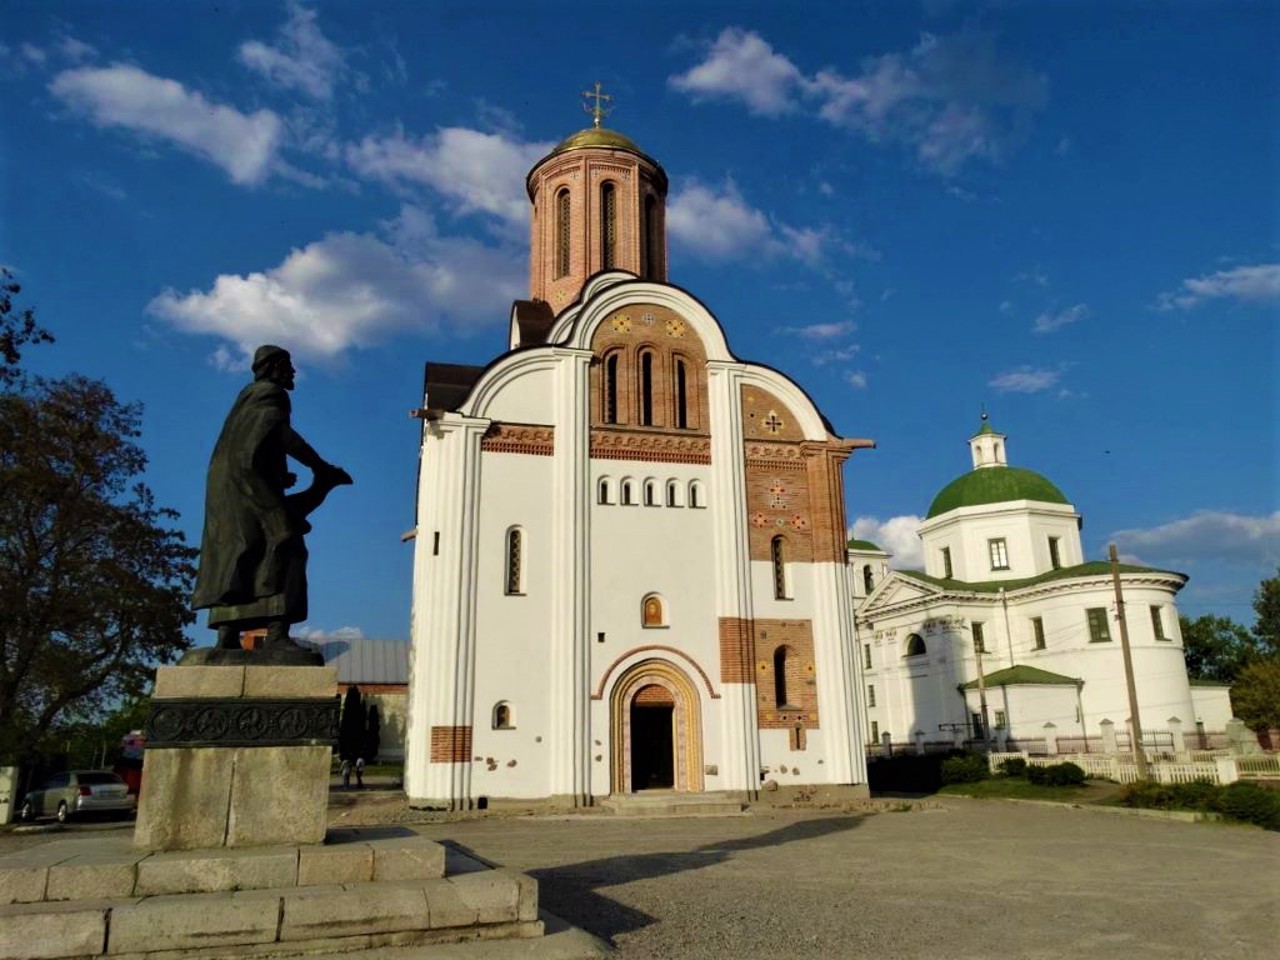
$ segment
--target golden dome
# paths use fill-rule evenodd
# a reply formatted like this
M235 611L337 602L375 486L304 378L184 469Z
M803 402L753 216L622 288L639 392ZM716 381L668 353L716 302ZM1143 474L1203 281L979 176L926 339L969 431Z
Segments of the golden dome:
M588 147L598 147L622 149L644 156L643 151L629 138L613 130L601 127L589 127L571 135L559 143L548 156L552 156L572 149Z

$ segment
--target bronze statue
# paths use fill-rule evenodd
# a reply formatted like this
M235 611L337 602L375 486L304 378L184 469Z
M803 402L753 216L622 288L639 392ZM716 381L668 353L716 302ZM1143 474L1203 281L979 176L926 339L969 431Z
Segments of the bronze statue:
M312 529L306 517L321 505L334 487L354 483L348 472L323 460L290 425L291 404L288 392L294 389L295 371L287 350L266 344L255 352L252 367L255 380L241 391L227 417L214 450L207 475L205 519L193 607L209 609L209 627L218 631L217 647L194 659L206 663L226 659L220 651L240 651L240 633L265 627L264 658L277 662L315 662L319 656L298 646L289 638L289 626L307 619L306 547L303 536ZM285 495L298 478L286 468L288 456L312 470L312 485L300 493ZM190 653L184 662L194 662Z

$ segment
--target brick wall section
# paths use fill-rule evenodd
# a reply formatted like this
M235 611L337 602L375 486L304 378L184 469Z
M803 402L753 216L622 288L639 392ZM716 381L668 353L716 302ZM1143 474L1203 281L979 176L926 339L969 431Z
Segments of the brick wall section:
M743 429L743 435L745 440L789 441L799 442L805 437L790 409L772 393L754 385L743 385L741 394ZM770 414L774 414L774 419L770 419Z
M616 231L614 267L666 282L665 207L665 181L655 164L626 151L602 147L585 147L571 150L536 167L529 184L533 205L531 232L530 297L547 301L557 314L575 300L586 278L603 269L601 187L607 181L614 183L616 204ZM557 278L557 196L563 188L570 190L570 272ZM650 266L642 246L645 198L651 196L656 199L655 220L657 262Z
M673 310L656 305L634 304L612 314L602 321L593 334L591 346L594 356L591 366L591 423L593 427L604 426L605 361L612 354L618 354L617 425L646 432L669 433L675 436L709 436L710 415L707 388L705 347L690 325ZM641 425L640 356L646 349L652 351L652 426ZM675 363L678 357L686 363L686 429L677 429Z
M503 423L494 421L487 430L481 441L481 449L485 452L500 452L547 456L554 455L554 426Z
M819 717L814 650L811 620L758 619L754 623L756 658L758 724L761 729L793 728L798 722L811 730L819 727ZM787 705L797 709L781 711L775 701L775 653L781 645L789 648L785 666Z
M470 762L472 751L472 726L432 726L431 732L430 763L449 763Z
M846 560L846 522L842 474L843 464L851 452L845 444L819 443L806 443L801 446L806 459L811 508L810 520L812 527L812 559L816 562L830 562L843 564Z
M642 688L633 699L634 704L642 706L674 706L675 701L671 692L665 688L656 684Z
M754 640L752 630L752 621L739 618L723 618L719 618L720 678L722 683L756 683Z

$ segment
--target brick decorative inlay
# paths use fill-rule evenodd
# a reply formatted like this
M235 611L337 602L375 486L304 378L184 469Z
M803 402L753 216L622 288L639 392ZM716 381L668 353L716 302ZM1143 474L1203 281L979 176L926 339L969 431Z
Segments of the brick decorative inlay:
M761 729L794 729L798 724L810 729L819 728L819 718L814 650L811 620L758 619L753 622L756 656L755 664L758 723ZM785 682L786 704L780 705L775 702L777 690L775 667L777 650L785 646Z
M711 461L711 447L709 438L680 434L633 431L607 428L592 428L590 439L590 456L595 459L624 460L709 465Z
M431 733L430 763L457 763L470 761L472 752L472 726L432 726Z
M675 701L671 692L662 686L655 684L641 688L638 692L631 703L642 706L675 706Z
M772 393L752 384L743 384L742 392L743 435L748 440L785 441L799 441L804 439L803 432L790 408Z
M652 651L657 651L672 654L683 660L696 671L706 686L710 699L720 699L721 695L713 687L708 676L701 666L688 654L673 647L664 645L643 645L628 650L615 659L602 673L597 689L591 695L591 700L602 700L604 696L604 691L610 677L623 661L637 654Z
M554 426L517 424L493 422L481 440L481 449L485 452L498 452L550 456L554 454Z
M750 558L754 561L772 562L772 540L780 534L784 539L784 554L786 563L809 562L813 560L813 533L815 509L810 497L810 476L806 461L793 461L785 464L791 469L779 469L779 464L761 460L748 460L745 472L747 489L748 543Z

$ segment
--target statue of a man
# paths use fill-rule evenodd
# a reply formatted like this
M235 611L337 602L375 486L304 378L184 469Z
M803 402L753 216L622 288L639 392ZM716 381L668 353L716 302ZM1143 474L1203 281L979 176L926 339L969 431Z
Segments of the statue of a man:
M207 477L205 520L193 607L209 609L209 627L218 630L218 649L239 650L241 631L266 628L265 651L299 652L289 636L289 626L307 619L306 549L303 536L312 529L307 519L334 487L354 482L346 471L327 462L290 426L290 392L295 387L295 371L287 350L266 344L255 352L252 367L255 380L241 391L227 417L212 456ZM286 468L289 456L313 472L312 486L298 494L285 495L297 478Z

